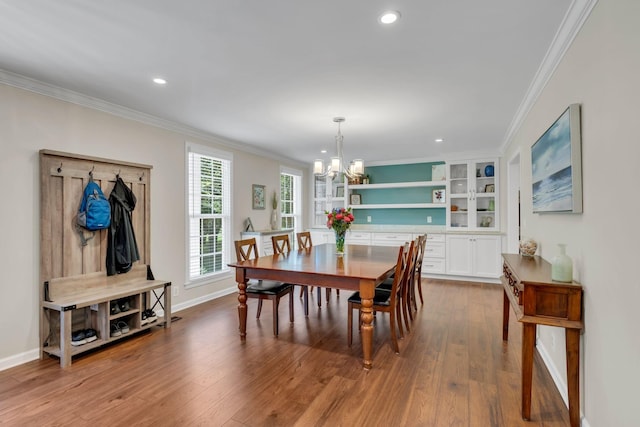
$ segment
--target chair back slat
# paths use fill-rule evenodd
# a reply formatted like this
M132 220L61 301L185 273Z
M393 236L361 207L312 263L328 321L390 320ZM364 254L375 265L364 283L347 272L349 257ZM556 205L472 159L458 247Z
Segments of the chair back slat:
M243 261L251 259L255 259L259 258L255 237L250 239L238 240L234 242L235 246L237 261Z
M272 236L272 243L274 254L285 254L291 251L290 245L289 234L283 234L285 235Z
M297 236L298 249L307 249L313 246L311 237L311 233L309 231L305 231L303 232L299 232L295 235Z

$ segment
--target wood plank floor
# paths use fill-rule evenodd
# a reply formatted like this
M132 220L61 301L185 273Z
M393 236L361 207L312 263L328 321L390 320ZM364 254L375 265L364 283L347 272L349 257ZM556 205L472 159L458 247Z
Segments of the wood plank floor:
M346 345L347 291L337 298L334 290L330 303L318 308L312 298L309 318L304 317L297 289L295 293L295 324L288 323L286 298L282 300L280 338L273 338L270 308L267 301L260 320L255 320L256 300L249 300L248 336L245 344L239 341L235 294L179 312L180 319L168 331L160 328L74 359L72 366L62 370L55 358L32 362L0 372L0 424L15 426L412 426L568 426L568 411L538 355L534 363L532 418L528 423L520 418L521 327L512 317L509 343L501 341L502 290L499 285L429 280L423 281L425 300L409 333L400 343L400 355L391 350L387 314L377 315L374 333L374 369L366 371L361 368L361 344L356 330L352 349Z

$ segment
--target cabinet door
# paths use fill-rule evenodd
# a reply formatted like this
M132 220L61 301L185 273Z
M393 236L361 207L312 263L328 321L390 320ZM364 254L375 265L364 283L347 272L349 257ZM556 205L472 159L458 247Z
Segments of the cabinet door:
M475 235L473 239L474 265L474 275L482 277L489 277L496 278L501 275L501 236L485 235Z
M468 162L448 163L447 197L446 228L467 229L471 226L470 221L475 217L469 212L474 210L474 206L472 206L472 202L470 187L470 168Z
M446 251L447 255L446 260L446 274L471 276L473 272L473 266L472 243L471 236L467 235L447 235L446 242Z
M335 233L328 231L310 230L313 245L318 245L326 243L335 243Z

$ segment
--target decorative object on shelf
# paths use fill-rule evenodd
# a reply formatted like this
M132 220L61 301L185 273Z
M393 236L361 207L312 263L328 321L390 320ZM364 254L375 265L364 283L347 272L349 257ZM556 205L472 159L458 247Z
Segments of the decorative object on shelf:
M492 199L490 199L488 205L488 210L491 211L495 211L495 201Z
M335 197L340 198L344 197L344 187L340 186L336 188Z
M493 177L494 175L494 166L490 164L488 165L486 165L484 171L486 177Z
M336 208L331 211L325 211L327 218L327 228L333 229L335 233L336 243L336 253L341 256L344 252L345 237L348 229L349 229L355 218L351 211L351 208Z
M271 214L270 225L272 230L276 230L280 227L278 227L277 215L278 201L276 192L274 190L272 197L272 210Z
M458 211L458 209L459 209L457 205L451 205L451 208L450 208L452 212Z
M565 282L572 282L573 278L573 264L572 260L566 253L566 244L558 244L559 249L559 253L553 258L552 263L552 269L551 276L552 280L556 281Z
M489 193L494 193L495 191L495 184L486 184L484 190L484 192Z
M368 184L370 183L370 179L369 175L365 175L363 179L362 178L362 183L364 184Z
M478 169L480 168L476 169L476 177L480 177L482 176L481 173L480 169Z
M445 181L446 179L446 165L444 164L439 164L437 165L432 165L432 175L431 180L434 181Z
M244 230L244 231L248 232L249 231L254 231L254 228L251 220L249 216L245 221Z
M524 238L520 241L519 246L520 250L520 254L524 256L534 256L537 250L538 245L536 241L530 238Z
M255 209L265 209L265 185L252 184L252 207L255 211Z
M329 176L333 179L341 173L347 176L349 183L357 184L361 184L361 179L364 174L364 161L361 159L354 159L347 168L343 160L343 137L340 130L340 124L345 121L345 117L336 117L332 120L338 124L338 132L335 137L336 143L336 156L330 158L330 162L325 171L324 162L320 159L314 160L314 166L313 170L315 176ZM353 180L357 182L350 182Z
M432 203L445 203L446 201L446 190L444 189L436 189L432 191Z
M580 104L571 104L531 147L532 175L532 197L534 213L557 212L582 213L582 187L581 156L580 115Z
M361 203L361 195L359 194L351 194L350 199L350 204L355 205L360 205Z
M480 225L482 227L490 227L493 220L493 218L488 216L483 216L485 217L482 217Z

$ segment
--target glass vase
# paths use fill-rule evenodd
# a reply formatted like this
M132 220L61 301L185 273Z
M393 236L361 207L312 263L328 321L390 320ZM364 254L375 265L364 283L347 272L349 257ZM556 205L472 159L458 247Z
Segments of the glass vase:
M339 256L340 255L344 254L344 249L346 233L346 230L342 231L334 230L335 232L336 248L336 252Z
M566 253L566 244L558 244L559 249L559 253L553 258L552 263L552 271L551 276L552 280L556 281L565 282L571 282L573 277L573 264L572 260Z

